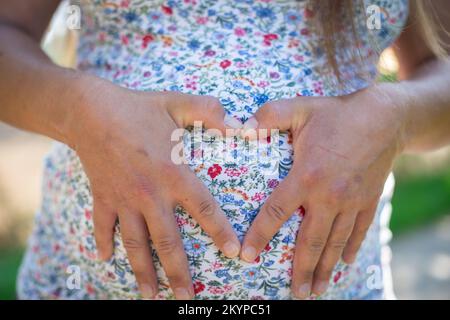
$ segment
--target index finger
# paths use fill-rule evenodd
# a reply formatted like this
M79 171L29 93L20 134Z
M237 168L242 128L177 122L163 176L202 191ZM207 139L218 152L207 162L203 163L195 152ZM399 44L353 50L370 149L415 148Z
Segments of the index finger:
M230 258L234 258L239 254L240 248L240 243L236 234L225 214L221 209L216 201L213 197L208 189L196 175L187 168L182 174L182 179L179 185L184 190L180 190L179 194L184 196L179 199L180 203L187 211L191 216L195 218L205 232L212 238L214 242L225 255Z
M144 215L153 245L157 252L162 265L171 287L177 299L185 300L190 299L194 296L194 292L192 284L192 280L189 268L189 265L184 247L172 208L168 205L158 204L149 199L145 204Z
M304 196L301 193L299 178L293 168L286 178L274 191L262 207L252 224L243 241L241 258L248 262L253 262L268 243L279 230L285 222L302 204Z
M299 298L304 299L310 295L311 289L311 284L317 264L323 251L331 230L334 220L334 215L329 214L330 208L321 205L317 205L309 208L303 220L297 237L297 241L294 256L293 269L292 290L295 296Z
M119 218L122 236L122 240L127 253L128 258L143 298L149 299L154 297L157 294L158 288L157 278L153 263L151 252L151 248L149 244L149 236L143 216L137 213L123 210L119 211Z

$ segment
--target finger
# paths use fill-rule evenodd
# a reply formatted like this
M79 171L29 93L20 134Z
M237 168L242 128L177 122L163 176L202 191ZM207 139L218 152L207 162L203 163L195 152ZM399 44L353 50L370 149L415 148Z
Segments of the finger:
M378 201L373 204L367 209L362 211L357 215L354 227L346 245L344 249L342 257L344 262L348 264L352 264L355 260L360 247L362 243L366 236L367 232L370 227L372 223L377 209Z
M344 248L351 233L352 232L356 217L356 213L348 213L346 214L339 214L334 221L330 235L327 241L325 249L321 256L316 269L312 288L312 292L317 295L323 294L327 290L332 271L339 260L342 254Z
M314 272L331 230L334 219L333 215L329 214L329 209L325 207L316 206L307 209L299 231L294 257L294 264L292 289L295 296L301 299L307 298L311 292L311 288Z
M193 298L194 292L188 262L177 224L172 209L165 209L164 207L153 204L146 204L145 217L152 240L154 248L155 248L171 287L177 299L185 300Z
M278 231L284 223L302 204L302 197L306 197L305 196L299 186L299 178L294 167L288 175L273 192L264 204L253 222L244 239L242 247L241 257L244 261L253 262L264 248Z
M235 232L225 214L221 209L204 184L187 168L183 173L183 181L180 185L186 187L178 193L184 195L179 199L180 203L187 211L191 216L195 218L202 228L213 240L216 245L227 257L232 258L236 257L239 253L240 249L240 242Z
M206 128L219 130L223 134L225 134L226 127L224 122L225 112L218 98L210 96L193 95L180 93L180 98L178 102L170 105L169 110L170 113L174 119L178 119L177 124L181 127L186 127L190 125L195 125L195 122L201 122Z
M156 274L154 269L149 241L149 237L144 218L141 214L120 211L119 215L119 219L122 238L123 243L126 250L129 261L134 273L141 293L143 298L150 299L156 295L158 286Z
M94 234L96 243L97 253L98 258L104 261L109 260L113 253L114 247L113 245L114 229L117 217L117 214L107 205L102 201L94 196L93 200L94 202L93 214L94 230Z
M273 101L266 103L258 109L254 115L244 123L241 136L252 137L252 130L263 129L277 129L283 131L291 129L296 115L296 109L292 99L283 99L281 100Z

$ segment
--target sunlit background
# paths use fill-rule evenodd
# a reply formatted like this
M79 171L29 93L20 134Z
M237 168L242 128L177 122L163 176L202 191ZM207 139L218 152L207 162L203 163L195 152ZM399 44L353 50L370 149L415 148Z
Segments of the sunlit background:
M395 168L396 186L393 202L393 212L391 226L394 236L392 243L393 258L392 267L395 294L401 299L450 299L450 149L446 148L439 151L421 156L403 156L397 163ZM42 176L42 158L49 150L51 139L31 134L0 124L0 299L14 299L16 276L26 242L32 226L34 213L39 206L40 196L40 184ZM76 43L76 35L67 31L60 19L54 18L43 44L44 48L57 63L67 66L73 65L75 60L74 48ZM380 62L381 81L395 81L397 64L391 52L385 51Z

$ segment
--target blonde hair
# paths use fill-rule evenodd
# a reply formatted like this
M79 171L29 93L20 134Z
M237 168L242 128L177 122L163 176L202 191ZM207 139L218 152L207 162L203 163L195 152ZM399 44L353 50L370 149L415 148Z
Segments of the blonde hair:
M359 5L365 13L364 0L309 0L308 7L316 13L314 21L316 29L321 37L323 49L325 52L327 60L339 82L341 82L341 77L336 56L337 50L341 47L349 48L352 52L352 56L361 63L360 55L356 45L359 41L356 29L356 19L355 10ZM446 51L437 31L437 28L440 23L434 11L430 0L410 0L410 8L414 15L410 17L410 21L418 24L420 32L424 42L437 57L442 58L446 56ZM344 32L338 32L347 26L351 26L352 37L346 37Z
M447 56L446 48L446 44L442 40L438 32L438 27L440 27L444 33L448 32L444 28L435 11L431 0L415 0L410 4L415 7L414 10L416 16L412 17L419 26L421 35L426 44L437 57L442 58Z

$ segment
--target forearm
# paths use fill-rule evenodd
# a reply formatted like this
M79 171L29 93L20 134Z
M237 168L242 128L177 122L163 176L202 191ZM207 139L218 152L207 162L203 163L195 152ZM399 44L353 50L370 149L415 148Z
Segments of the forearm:
M0 120L16 127L44 135L68 144L66 128L77 103L83 100L84 88L88 88L86 83L91 77L77 71L60 67L53 64L41 49L37 41L20 30L8 25L0 25Z
M403 111L404 127L402 141L405 152L417 152L433 150L450 144L450 60L442 61L436 60L432 60L419 67L409 78L398 83L385 85L388 94L396 104L400 106Z

